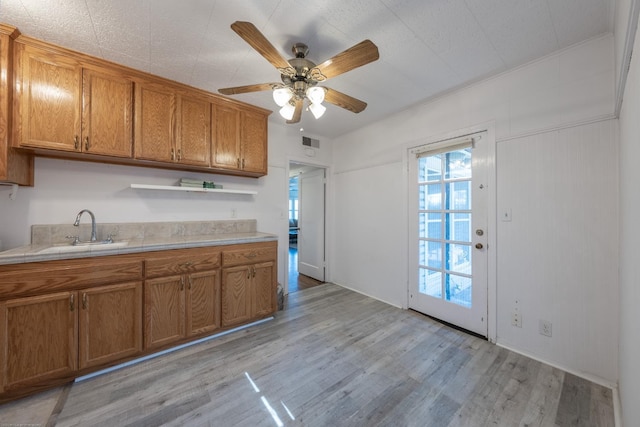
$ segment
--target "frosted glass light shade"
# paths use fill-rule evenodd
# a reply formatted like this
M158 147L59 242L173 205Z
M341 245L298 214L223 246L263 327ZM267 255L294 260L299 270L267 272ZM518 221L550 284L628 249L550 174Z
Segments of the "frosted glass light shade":
M324 88L315 86L307 89L306 94L307 98L310 100L312 104L319 104L323 102L325 96L325 92Z
M318 119L325 113L326 109L326 107L319 103L312 103L309 107L309 109L317 120Z
M273 91L273 97L274 101L277 105L281 107L285 106L288 102L293 96L293 93L290 88L287 87L278 88Z
M280 115L287 120L291 120L293 117L295 111L295 107L291 104L290 103L286 103L279 111Z

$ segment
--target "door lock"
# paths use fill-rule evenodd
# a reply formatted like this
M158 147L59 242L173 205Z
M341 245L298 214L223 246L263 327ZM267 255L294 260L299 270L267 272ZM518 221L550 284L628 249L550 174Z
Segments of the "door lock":
M476 233L478 236L482 236L484 233L482 229L478 229L477 228Z

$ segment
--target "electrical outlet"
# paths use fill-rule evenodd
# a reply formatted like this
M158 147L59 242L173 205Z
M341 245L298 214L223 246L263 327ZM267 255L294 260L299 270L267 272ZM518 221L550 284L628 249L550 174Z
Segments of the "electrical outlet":
M516 327L522 328L522 318L520 313L516 311L512 313L512 317L511 324Z
M540 319L539 322L539 333L542 335L550 337L552 336L552 322L546 320Z

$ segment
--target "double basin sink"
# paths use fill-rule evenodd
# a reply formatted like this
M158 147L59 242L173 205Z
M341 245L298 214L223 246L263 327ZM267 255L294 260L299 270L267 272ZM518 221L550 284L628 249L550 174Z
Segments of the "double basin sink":
M82 242L74 244L63 244L50 246L38 251L39 254L56 253L85 252L98 249L117 249L128 245L128 241L122 241L116 242L100 241L98 242Z

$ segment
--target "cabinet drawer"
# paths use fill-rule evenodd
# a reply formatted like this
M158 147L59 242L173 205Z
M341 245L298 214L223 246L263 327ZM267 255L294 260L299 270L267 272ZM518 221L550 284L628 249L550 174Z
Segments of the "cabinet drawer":
M243 248L235 250L225 250L223 253L223 264L225 267L244 264L262 262L277 259L277 247L273 245L264 246L258 246L250 248Z
M191 250L194 253L169 256L148 258L145 262L145 275L147 278L156 277L200 271L211 270L220 267L220 251L208 251L204 252L197 250Z
M142 280L142 262L138 260L124 261L105 257L101 258L33 263L28 263L0 268L0 299L12 298L37 294L54 292L108 284L126 281Z

